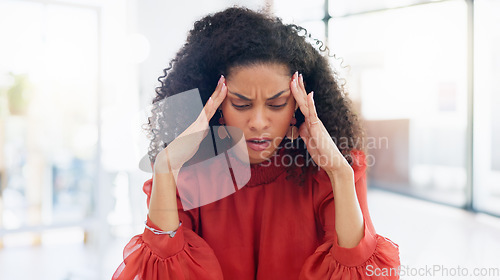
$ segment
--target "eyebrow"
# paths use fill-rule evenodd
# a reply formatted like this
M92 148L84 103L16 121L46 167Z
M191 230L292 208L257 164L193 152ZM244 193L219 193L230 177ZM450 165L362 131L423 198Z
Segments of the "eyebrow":
M251 99L245 96L235 92L228 91L228 93L235 95L241 99L248 101L251 101ZM288 89L287 89L279 92L273 96L267 99L268 100L272 100L277 98L283 94L284 93L290 90Z

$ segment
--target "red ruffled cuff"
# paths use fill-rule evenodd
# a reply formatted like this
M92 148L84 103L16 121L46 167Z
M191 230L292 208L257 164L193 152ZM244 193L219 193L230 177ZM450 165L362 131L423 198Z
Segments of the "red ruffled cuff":
M356 246L352 248L348 248L342 247L338 245L338 241L331 242L331 250L334 258L340 263L346 266L356 266L361 264L367 261L375 250L377 244L377 240L376 235L372 233L366 225L366 220L364 220L364 236Z
M223 279L222 271L219 263L213 251L203 239L191 230L181 225L178 229L174 237L164 234L155 234L147 228L143 234L133 237L124 250L124 260L113 275L113 280L145 279L149 280L176 279L219 280ZM159 229L155 224L151 222L148 217L147 225L152 228Z
M155 234L150 230L146 228L145 229L142 237L144 241L150 248L152 252L153 252L162 258L167 258L172 256L184 250L185 243L184 232L184 226L181 224L177 230L175 236L171 237L167 234ZM157 230L162 230L150 220L148 215L146 225Z
M304 264L299 279L304 280L323 279L327 280L337 279L355 280L364 279L400 279L396 272L400 266L399 251L399 246L390 240L377 234L372 233L365 224L365 234L356 247L350 248L345 248L338 245L337 240L331 240L327 241L318 247L314 254L309 257ZM392 271L392 275L379 275L375 273L377 271Z

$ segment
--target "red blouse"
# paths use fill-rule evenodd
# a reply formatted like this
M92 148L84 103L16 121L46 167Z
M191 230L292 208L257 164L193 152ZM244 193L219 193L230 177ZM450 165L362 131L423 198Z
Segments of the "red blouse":
M357 195L364 218L364 236L355 248L343 248L338 245L335 224L334 196L330 179L324 171L313 172L314 166L306 168L304 185L299 185L297 180L287 179L286 167L274 165L251 165L251 179L243 188L224 198L203 206L184 211L178 194L179 219L182 223L173 239L168 235L158 235L146 228L143 233L132 238L124 250L124 260L115 273L113 279L141 279L145 280L168 279L224 279L228 280L327 279L399 279L395 272L400 264L398 245L386 238L376 234L368 212L366 193L366 173L365 156L361 151L355 151L353 168ZM148 197L148 206L152 185L152 179L146 181L143 188ZM199 177L183 178L194 185ZM160 229L147 218L148 227Z

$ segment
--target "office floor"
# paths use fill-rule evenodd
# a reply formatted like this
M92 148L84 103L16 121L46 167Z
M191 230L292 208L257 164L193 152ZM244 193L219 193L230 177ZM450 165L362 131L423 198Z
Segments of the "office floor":
M484 214L474 214L467 211L403 196L379 190L369 190L369 200L371 215L378 233L388 237L400 246L400 252L401 264L406 275L401 274L401 279L500 279L500 218L494 217Z
M464 276L446 277L445 273L457 272L459 266L462 273L465 267L470 274L476 268L496 268L500 271L500 219L481 214L476 214L379 190L373 189L368 192L371 215L378 233L389 238L400 246L401 262L408 274L417 273L418 275L406 275L401 279L500 279L500 275L491 275L496 271L490 271L490 276L478 276L473 278ZM5 280L34 279L66 280L109 279L122 260L122 249L130 237L113 239L102 251L76 243L31 247L6 248L0 251L0 279ZM430 267L434 270L433 275L428 274Z

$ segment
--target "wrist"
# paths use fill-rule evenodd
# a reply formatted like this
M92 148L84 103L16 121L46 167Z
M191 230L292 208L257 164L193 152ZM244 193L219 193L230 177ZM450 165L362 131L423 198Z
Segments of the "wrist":
M154 174L170 173L171 168L172 169L169 158L168 154L167 149L163 149L163 150L159 152L156 156L153 167L153 170Z
M325 170L331 181L332 180L342 179L354 177L354 172L351 166L347 164L345 164L338 168L333 170Z
M163 189L169 189L171 188L176 189L176 184L178 176L178 172L172 171L174 172L156 172L156 170L153 174L153 189L160 187Z
M350 165L331 171L326 171L327 174L330 179L334 192L338 194L337 189L341 189L343 190L350 189L354 190L355 183L354 180L354 172Z
M171 160L170 161L170 156L167 151L167 149L164 149L157 155L153 166L153 170L154 176L161 174L163 175L168 174L173 175L175 179L176 179L181 168L177 166L173 166Z
M175 230L166 231L160 230L162 229L157 229L148 225L147 221L146 219L145 226L145 227L156 235L168 235L172 238L174 237L177 232L177 231L182 224L182 222L179 222L179 224Z

